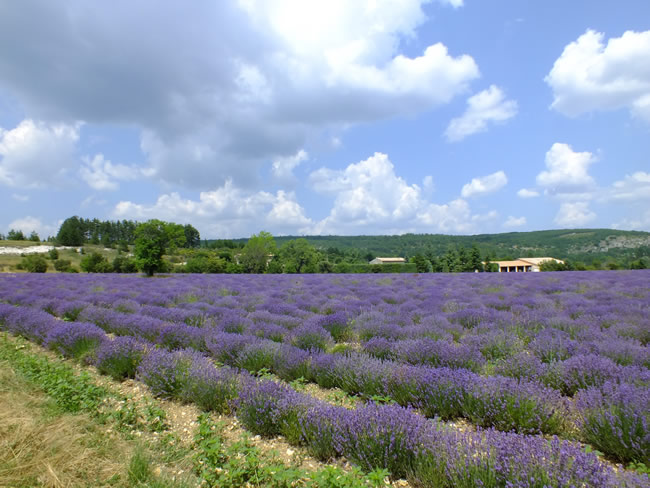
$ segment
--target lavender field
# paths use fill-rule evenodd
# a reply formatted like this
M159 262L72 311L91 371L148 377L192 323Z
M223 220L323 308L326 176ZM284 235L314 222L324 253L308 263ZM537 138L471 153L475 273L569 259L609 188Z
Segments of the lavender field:
M146 278L122 275L0 275L0 329L24 337L68 357L94 364L100 371L117 379L134 378L146 384L156 396L197 404L204 410L235 415L250 432L270 437L281 435L321 460L343 457L364 469L383 468L420 486L612 487L617 486L650 486L643 465L650 466L650 272L642 271L436 275L204 275ZM338 389L362 399L354 409L331 404L290 386L296 380Z

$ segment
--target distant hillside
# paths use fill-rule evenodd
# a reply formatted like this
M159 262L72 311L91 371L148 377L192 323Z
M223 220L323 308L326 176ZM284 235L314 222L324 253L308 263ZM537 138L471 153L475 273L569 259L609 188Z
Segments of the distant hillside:
M650 233L638 231L624 231L608 229L568 229L566 230L554 230L461 236L434 234L408 234L397 236L286 236L274 237L278 246L289 240L303 237L316 247L322 249L333 247L343 250L352 248L378 256L395 256L410 257L416 254L429 252L438 255L445 253L449 247L463 246L470 247L475 244L480 248L482 256L489 253L497 258L516 257L548 256L578 260L588 262L609 257L624 258L636 258L650 253ZM246 242L246 239L240 239L239 242Z

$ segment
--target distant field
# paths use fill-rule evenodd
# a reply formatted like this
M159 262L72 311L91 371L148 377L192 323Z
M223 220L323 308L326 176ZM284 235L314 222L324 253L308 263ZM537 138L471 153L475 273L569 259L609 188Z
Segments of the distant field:
M16 265L20 263L22 259L21 254L8 254L0 253L0 272L24 272L17 269ZM76 247L72 249L58 249L59 259L69 260L74 268L80 269L80 263L83 255L78 252ZM118 250L104 248L104 246L87 244L82 247L86 253L98 252L107 258L111 262L118 254ZM8 247L21 249L30 247L51 245L53 244L45 242L37 243L29 241L0 241L0 249ZM48 273L57 273L52 262L48 260ZM48 252L39 253L44 257L48 259Z

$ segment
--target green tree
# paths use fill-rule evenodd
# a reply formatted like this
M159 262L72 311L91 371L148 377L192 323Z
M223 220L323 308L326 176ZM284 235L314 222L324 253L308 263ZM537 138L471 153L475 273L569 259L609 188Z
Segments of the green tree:
M30 235L28 240L34 242L40 243L40 238L36 231L32 231Z
M33 254L25 256L22 260L21 265L22 269L32 273L46 273L48 265L46 259L39 255Z
M8 233L7 236L7 240L18 240L23 241L21 240L26 240L25 236L22 231L18 230L11 229Z
M195 248L199 247L201 242L200 235L199 231L190 224L183 225L183 227L185 238L185 247L190 248Z
M135 232L135 245L134 254L136 263L139 269L144 272L148 276L153 276L155 272L158 272L166 269L163 257L166 252L171 251L178 247L182 247L185 242L185 236L184 229L182 225L160 221L155 218L137 226Z
M304 238L300 238L286 242L279 251L279 255L285 272L290 273L316 273L318 270L319 255L315 248Z
M483 271L483 265L481 261L480 252L478 247L474 243L470 249L469 256L469 271L475 271L473 270Z
M112 267L109 263L106 257L96 252L91 253L86 255L81 259L80 266L82 270L88 273L109 273L113 271Z
M81 246L84 242L84 235L83 224L76 215L65 220L60 227L55 240L60 244L66 246Z
M116 256L113 260L112 264L113 272L118 273L135 273L137 270L137 266L135 260L124 256Z
M424 256L420 254L416 254L411 260L415 265L418 273L424 273L428 272L431 266L428 260Z
M242 250L240 257L240 263L245 273L265 273L268 262L277 252L275 241L272 235L262 230L258 235L253 234Z

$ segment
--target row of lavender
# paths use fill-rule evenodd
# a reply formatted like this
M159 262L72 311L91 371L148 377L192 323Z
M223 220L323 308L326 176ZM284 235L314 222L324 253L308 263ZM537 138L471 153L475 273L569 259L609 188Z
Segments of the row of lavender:
M439 360L453 363L444 365L479 370L487 361L511 357L528 349L544 362L562 360L574 355L592 353L611 358L618 363L650 366L650 352L646 346L650 339L646 318L648 306L646 271L624 274L609 273L573 274L560 282L556 278L536 275L515 278L503 275L482 275L466 279L462 276L439 277L435 275L392 278L307 276L296 279L286 276L250 276L198 277L159 280L143 283L132 277L57 277L53 280L22 277L19 286L12 280L0 281L0 297L11 303L36 305L44 309L64 308L59 315L92 304L120 311L194 325L216 324L227 332L241 332L283 342L299 340L299 328L332 313L340 321L329 319L320 327L325 334L316 345L326 347L333 342L367 341L377 336L392 341L429 337L458 348L449 356Z
M71 318L78 314L117 334L136 334L171 348L191 346L212 352L221 361L254 371L267 367L288 380L303 375L325 386L339 386L351 393L389 396L404 405L416 406L428 414L451 418L461 415L480 425L522 432L560 432L566 428L566 402L534 381L518 382L501 377L482 378L462 367L539 380L570 395L583 388L607 386L608 395L580 394L576 403L594 405L593 398L599 398L602 409L622 404L635 415L648 410L642 395L631 393L637 403L621 397L619 383L631 382L642 393L648 386L647 353L643 332L648 330L646 273L589 274L588 287L578 272L562 282L526 277L528 283L499 276L461 280L454 276L445 281L409 277L390 283L383 277L361 286L359 277L303 279L279 277L272 281L259 279L139 280L131 278L57 282L59 288L49 288L28 296L29 285L9 287L6 294L8 302L31 304ZM461 369L403 367L393 362L374 361L362 355L309 354L296 347L259 339L249 333L267 328L303 348L327 346L322 341L346 335L370 340L363 345L369 353L399 361L447 366ZM459 341L454 344L439 335L446 333ZM361 296L375 303L363 308ZM312 302L303 300L305 293L314 293ZM547 296L552 296L553 309L548 307ZM152 317L165 317L176 325ZM488 307L495 297L499 306ZM71 300L73 293L85 300ZM412 298L405 301L404 288ZM399 330L402 336L386 333ZM367 334L373 326L377 335ZM202 330L186 325L203 325ZM427 339L437 333L438 340ZM617 422L624 423L627 413ZM401 340L397 337L421 337Z
M168 351L131 337L110 338L103 330L90 323L60 321L43 312L0 304L0 324L2 328L24 336L69 357L91 359L101 371L119 379L134 376L149 386L156 395L196 403L204 409L222 412L234 411L243 424L252 432L267 436L282 434L292 443L305 446L315 456L321 459L344 456L366 469L386 468L395 476L410 476L423 486L451 487L496 486L554 487L567 486L617 487L650 487L648 476L618 471L599 461L596 456L567 441L499 432L492 430L461 433L436 422L429 422L411 410L400 407L369 404L353 410L332 406L273 382L256 380L252 376L227 367L218 368L205 356L190 350Z
M546 433L568 435L574 422L571 414L576 415L570 403L561 398L559 393L534 382L498 376L483 377L466 370L409 366L389 361L373 359L363 354L349 353L344 355L308 352L297 347L251 336L216 332L210 328L198 328L120 313L104 308L91 306L83 310L81 317L98 325L108 332L120 335L133 335L159 344L171 350L190 347L210 354L221 362L253 372L267 369L290 381L302 376L325 387L337 386L352 394L388 397L404 406L416 407L429 417L439 416L445 419L465 417L477 425L522 433ZM619 366L607 359L587 356L578 356L559 364L565 368L554 367L555 377L566 385L603 386L608 382L612 384L628 383L646 385L650 379L648 370L631 366ZM617 395L607 395L599 406L604 409L612 405L611 399L624 404L623 421L631 415L637 415L647 407L644 403L622 399ZM585 395L578 396L579 406ZM626 427L636 429L636 423Z

